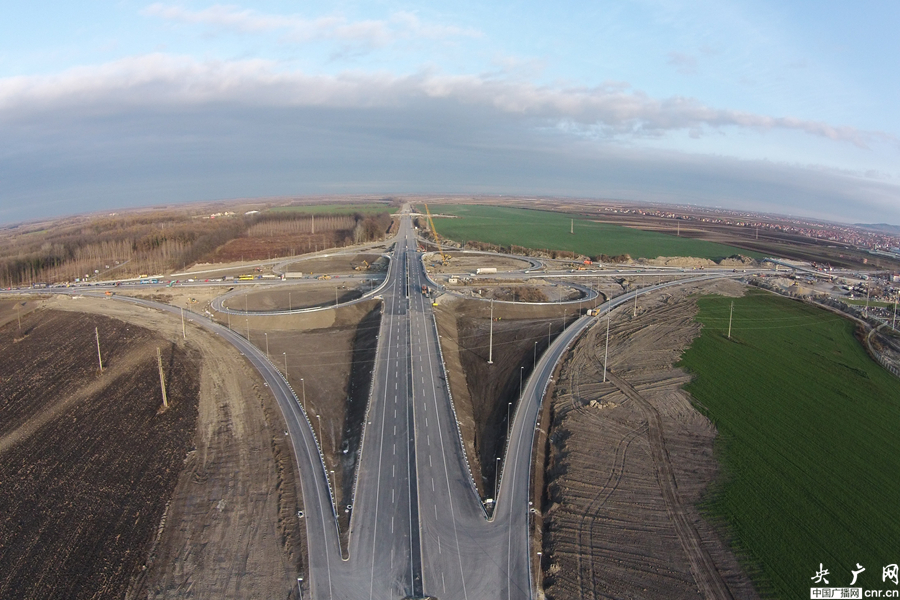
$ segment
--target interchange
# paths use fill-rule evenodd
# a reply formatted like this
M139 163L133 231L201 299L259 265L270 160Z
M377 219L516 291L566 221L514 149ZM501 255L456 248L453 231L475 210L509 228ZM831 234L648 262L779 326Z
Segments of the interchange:
M408 218L403 218L389 272L379 289L383 304L376 363L352 508L348 557L341 554L336 506L318 440L303 407L276 367L248 340L225 327L202 318L196 322L232 343L261 373L279 403L292 441L303 493L310 560L308 585L313 598L376 598L430 595L440 598L533 598L529 533L529 488L532 444L540 403L553 369L571 343L593 320L584 316L564 331L544 354L523 392L522 401L514 414L494 514L489 520L471 481L446 380L431 303L418 290L429 283ZM178 313L177 308L142 299L118 296L114 299ZM649 288L624 294L602 305L608 311ZM717 272L654 287L663 287L726 275Z

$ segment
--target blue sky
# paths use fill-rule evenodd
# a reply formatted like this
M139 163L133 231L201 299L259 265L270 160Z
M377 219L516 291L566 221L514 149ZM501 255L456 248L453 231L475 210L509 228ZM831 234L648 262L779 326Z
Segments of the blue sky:
M334 193L489 193L561 195L695 203L814 216L833 220L900 223L900 78L900 4L889 2L776 2L647 0L569 3L562 8L546 3L259 2L243 4L124 2L10 4L0 22L0 222L129 206L253 196Z

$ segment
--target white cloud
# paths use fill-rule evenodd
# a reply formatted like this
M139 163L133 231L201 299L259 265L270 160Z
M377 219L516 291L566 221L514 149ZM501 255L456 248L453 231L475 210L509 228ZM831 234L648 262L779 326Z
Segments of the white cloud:
M679 96L657 99L616 82L595 87L542 87L528 82L476 75L445 75L427 72L405 76L382 73L346 72L339 75L312 75L301 72L279 70L275 62L263 60L199 61L189 57L158 54L131 57L96 66L78 67L51 76L20 76L0 79L0 118L11 120L44 110L87 110L94 113L119 112L128 108L230 103L251 106L309 107L400 107L431 100L451 101L464 106L488 108L510 115L550 123L565 124L573 131L591 132L599 130L606 135L658 135L681 129L695 135L704 129L789 130L865 147L872 142L898 143L892 135L791 117L777 117L710 107L695 99Z
M696 74L697 60L695 56L677 51L672 51L668 53L667 64L674 67L679 73L686 75L692 75Z
M142 15L156 17L169 21L200 25L246 33L283 32L285 39L295 43L329 40L347 44L357 44L373 47L380 47L405 39L439 39L455 37L480 37L481 33L473 29L426 23L413 13L402 11L396 12L387 19L351 21L342 16L333 15L310 19L297 15L276 15L263 13L230 5L214 5L202 10L191 10L178 6L155 3L142 10Z

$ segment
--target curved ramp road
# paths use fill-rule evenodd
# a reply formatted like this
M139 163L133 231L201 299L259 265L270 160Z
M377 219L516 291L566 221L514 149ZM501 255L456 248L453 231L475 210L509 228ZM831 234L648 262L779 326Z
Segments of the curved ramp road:
M293 443L303 495L310 561L305 599L380 600L431 595L443 600L533 599L529 517L532 446L541 402L553 371L569 344L596 319L583 316L561 333L541 358L526 386L513 419L493 517L489 521L472 482L446 382L431 301L421 293L422 285L429 285L408 214L402 217L388 274L379 291L384 302L378 341L377 356L359 461L354 506L333 506L329 480L312 427L293 390L260 350L238 334L207 319L194 316L190 319L232 343L257 368L277 399ZM708 273L622 295L599 307L604 311L633 300L635 295L655 289L735 275L723 273ZM341 555L336 512L351 511L348 558ZM114 299L181 314L175 307L123 296ZM708 570L701 560L696 570Z

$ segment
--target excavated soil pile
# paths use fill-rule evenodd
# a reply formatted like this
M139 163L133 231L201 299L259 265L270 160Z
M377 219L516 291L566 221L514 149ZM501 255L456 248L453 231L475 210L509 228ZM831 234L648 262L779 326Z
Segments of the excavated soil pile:
M22 328L13 320L0 333L0 537L0 598L121 598L143 566L192 444L198 414L199 372L197 353L178 348L149 330L99 316L41 310L22 319ZM162 348L169 408L163 412L156 348ZM99 335L104 364L104 373L99 373L95 329Z
M718 470L713 455L714 426L691 406L690 397L680 389L690 378L672 366L699 332L692 292L741 294L741 286L728 281L641 296L635 318L632 305L613 312L609 344L609 380L603 384L606 327L603 318L577 343L563 366L552 398L545 492L537 527L543 526L543 577L548 599L617 597L646 598L754 598L756 593L727 548L695 507Z

